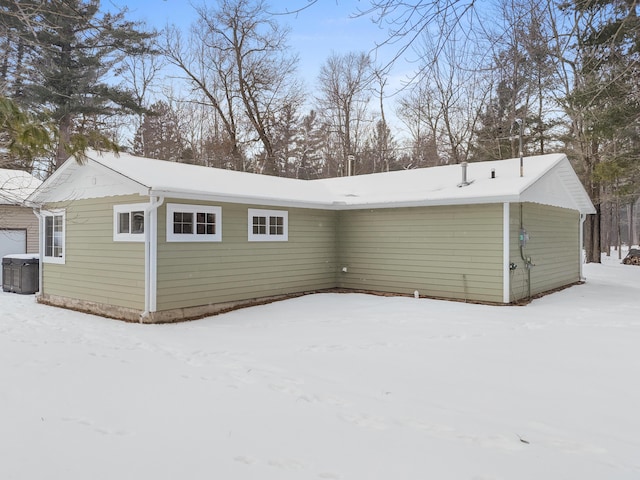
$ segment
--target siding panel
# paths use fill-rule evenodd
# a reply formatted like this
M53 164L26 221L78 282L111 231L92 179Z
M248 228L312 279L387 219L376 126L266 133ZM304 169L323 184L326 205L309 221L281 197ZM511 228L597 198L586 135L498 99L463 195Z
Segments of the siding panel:
M520 204L513 204L510 213L510 228L511 232L510 253L511 261L518 266L511 276L511 299L515 301L529 296L529 272L531 285L531 296L580 281L580 251L579 238L580 216L579 212L561 208L527 203L522 205L522 223L529 236L529 240L521 252L519 242L520 218ZM526 258L530 257L533 265L528 273L522 255Z
M502 204L343 211L339 212L289 208L289 240L285 242L249 242L247 236L247 209L261 206L215 203L222 208L222 242L166 242L166 203L182 203L168 198L158 212L157 310L161 311L335 287L412 294L416 289L421 295L502 303L503 261ZM130 196L76 201L47 207L66 209L66 261L64 265L44 264L44 293L140 310L144 309L144 244L140 242L113 242L113 204L142 203L139 196ZM577 281L579 274L579 213L569 210L526 203L523 207L523 221L531 238L525 250L535 265L531 270L531 293L535 294ZM518 245L520 206L516 204L510 208L510 258L518 267L511 274L511 300L528 296L529 283Z
M274 210L288 210L289 223L288 242L249 242L247 232L248 208L264 208L258 205L244 205L217 203L222 209L222 242L179 243L166 241L166 206L161 207L158 216L158 310L173 309L335 287L336 269L336 216L334 212L292 208L278 208ZM165 203L179 203L198 204L198 202L183 202L167 199Z
M398 209L344 211L339 213L339 270L345 267L348 271L339 273L338 280L340 288L364 289L411 294L416 290L422 295L494 302L502 301L502 205L475 205L467 206L422 207Z
M113 204L141 203L140 196L128 196L81 200L46 206L50 208L62 208L66 210L65 241L65 264L61 265L47 263L43 264L43 275L44 293L81 300L110 304L123 307L144 310L144 243L132 242L113 242Z

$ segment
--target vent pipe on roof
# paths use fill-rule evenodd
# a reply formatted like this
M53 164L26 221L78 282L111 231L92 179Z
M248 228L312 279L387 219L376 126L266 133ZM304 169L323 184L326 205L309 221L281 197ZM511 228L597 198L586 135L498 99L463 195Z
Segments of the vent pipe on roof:
M462 171L462 181L456 186L461 187L463 187L468 185L473 182L472 181L468 181L467 178L467 170L468 164L467 162L463 162L459 165L461 165Z

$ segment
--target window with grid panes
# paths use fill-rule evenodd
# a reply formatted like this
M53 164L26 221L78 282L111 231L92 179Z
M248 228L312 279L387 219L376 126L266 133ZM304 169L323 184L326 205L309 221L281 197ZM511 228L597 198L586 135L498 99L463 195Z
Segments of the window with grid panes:
M221 207L217 206L202 205L180 204L169 203L167 206L167 242L218 242L222 240L222 232L221 222L222 216Z
M288 211L253 209L248 209L248 241L288 241Z

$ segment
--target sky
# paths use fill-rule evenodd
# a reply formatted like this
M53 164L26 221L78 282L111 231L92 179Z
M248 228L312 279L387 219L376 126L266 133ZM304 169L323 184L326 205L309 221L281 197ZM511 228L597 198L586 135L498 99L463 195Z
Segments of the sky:
M364 0L321 0L296 14L278 16L278 20L291 28L289 42L293 52L299 54L299 73L310 90L314 89L316 79L321 66L332 53L345 54L351 52L371 52L373 57L377 55L380 63L387 61L393 52L389 50L374 52L376 42L381 43L386 37L386 30L373 22L370 16L353 17L357 10L368 8L369 2ZM145 21L148 25L160 29L168 23L176 25L186 32L196 16L192 3L180 0L108 0L114 6L127 6L129 12L128 19ZM387 95L402 85L402 80L409 76L412 66L406 63L400 63L391 73L388 83ZM295 10L308 4L308 0L270 1L273 12L283 12ZM209 0L208 4L215 3Z

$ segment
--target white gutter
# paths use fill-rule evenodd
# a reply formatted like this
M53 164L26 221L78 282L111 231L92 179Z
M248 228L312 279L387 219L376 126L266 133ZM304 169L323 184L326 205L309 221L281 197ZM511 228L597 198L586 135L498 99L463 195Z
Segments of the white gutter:
M503 303L508 304L510 303L510 272L511 274L510 265L510 204L505 202L503 205Z
M145 209L145 243L145 309L140 318L140 323L144 323L144 320L148 317L151 312L155 312L157 307L157 209L164 203L164 197L150 197L149 205Z
M357 196L333 196L326 200L279 199L272 197L253 195L213 194L205 192L192 192L153 188L149 190L149 195L170 198L178 198L186 200L192 200L267 206L286 208L303 208L327 210L352 210L394 208L483 204L491 204L509 202L521 202L521 197L519 193L511 194L484 196L473 196L452 198L442 197L426 199L420 198L393 200L367 200Z

